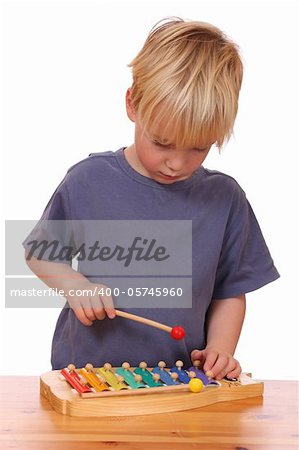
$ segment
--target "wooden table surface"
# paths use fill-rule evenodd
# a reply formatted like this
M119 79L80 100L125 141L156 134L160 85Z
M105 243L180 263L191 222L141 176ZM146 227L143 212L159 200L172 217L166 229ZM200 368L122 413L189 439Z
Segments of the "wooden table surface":
M83 450L105 449L160 450L187 449L194 448L206 450L232 449L237 450L289 450L298 449L298 383L294 381L266 381L264 397L221 403L189 411L134 417L90 418L80 418L61 415L52 410L46 399L39 396L39 377L1 377L1 430L0 449L40 450Z

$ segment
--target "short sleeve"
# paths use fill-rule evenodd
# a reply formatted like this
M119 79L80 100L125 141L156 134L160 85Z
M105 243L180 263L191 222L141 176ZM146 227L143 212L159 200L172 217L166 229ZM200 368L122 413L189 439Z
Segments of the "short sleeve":
M253 291L279 278L279 274L275 267L269 251L256 218L244 192L237 184L232 200L231 208L226 227L214 285L213 299L223 299L240 295Z
M57 188L50 199L42 215L41 220L67 220L71 219L71 213L70 209L68 192L66 183L65 178Z
M26 238L22 244L29 258L33 256L39 259L62 263L70 264L75 253L75 249L73 239L71 215L67 187L64 179L54 192L47 205L40 219Z

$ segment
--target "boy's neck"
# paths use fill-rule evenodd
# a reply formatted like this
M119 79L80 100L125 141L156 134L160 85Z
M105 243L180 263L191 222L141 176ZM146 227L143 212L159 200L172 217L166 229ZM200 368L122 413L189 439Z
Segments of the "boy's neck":
M148 177L148 175L140 162L138 157L136 153L134 144L133 144L128 147L125 148L124 153L126 159L132 168L140 174Z

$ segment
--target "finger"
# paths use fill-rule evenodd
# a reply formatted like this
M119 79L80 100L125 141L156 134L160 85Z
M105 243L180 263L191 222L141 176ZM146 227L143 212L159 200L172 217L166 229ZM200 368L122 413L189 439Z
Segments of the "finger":
M84 299L80 297L73 296L68 299L68 302L70 307L74 312L79 321L85 325L89 326L92 325L93 321L95 318L93 314L93 313L86 314L86 309L91 309L90 306L90 302L86 303L86 297L84 301Z
M71 301L71 305L74 310L76 309L80 310L80 317L82 317L82 311L83 309L83 313L89 321L93 322L96 318L95 314L94 314L89 295L85 292L84 295L75 297L77 296L72 297Z
M102 311L102 316L99 310L104 310L102 304L99 300L97 294L95 294L93 289L87 289L84 291L84 295L80 298L81 301L81 305L85 313L85 314L89 320L94 321L97 319L102 319L105 317L105 313Z
M94 312L92 307L85 307L84 310L84 312L86 316L89 320L93 322L93 320L94 322L97 318Z
M235 369L237 365L237 361L234 358L230 357L223 357L223 368L221 369L219 365L219 369L215 374L215 378L218 380L220 380L227 376L227 374L234 370ZM226 360L226 365L225 363Z
M206 357L205 362L203 366L203 370L206 372L213 372L210 374L211 378L213 378L215 374L214 373L212 370L212 369L216 363L216 362L218 358L219 354L217 351L210 350L206 352Z
M191 352L190 357L192 362L198 360L202 363L201 364L204 362L205 358L205 350L201 350L195 349Z
M90 300L93 311L94 314L96 319L101 320L102 320L106 317L106 313L104 309L103 305L99 296L100 295L94 295L96 296L92 296Z
M211 367L210 371L212 372L213 376L213 378L218 379L222 379L224 375L225 376L227 372L227 368L229 367L230 360L229 356L223 355L219 355L215 364ZM234 367L234 365L232 366L231 364L230 369L231 371ZM222 376L220 375L225 374Z
M77 308L73 309L74 313L79 321L84 325L89 326L90 326L94 323L86 316L84 309L81 307L82 308Z
M89 297L85 296L83 300L83 297L82 300L81 305L87 318L88 319L93 322L94 321L96 320L96 316L93 310L92 299L92 297Z
M114 302L112 296L105 295L101 295L100 298L103 305L106 313L109 318L111 319L115 318L116 314L115 311Z
M242 369L239 363L237 362L239 361L236 361L237 365L236 366L233 370L229 371L226 376L231 379L234 378L238 378L240 375L242 371Z

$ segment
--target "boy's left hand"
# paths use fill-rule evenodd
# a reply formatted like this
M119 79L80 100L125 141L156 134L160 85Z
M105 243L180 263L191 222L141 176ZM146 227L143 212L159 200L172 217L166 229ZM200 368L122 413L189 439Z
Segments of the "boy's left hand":
M208 377L215 379L220 380L226 376L228 378L237 378L241 372L241 368L239 363L231 354L213 347L208 347L202 350L195 349L191 353L191 361L200 360L202 370L206 373L208 372Z

